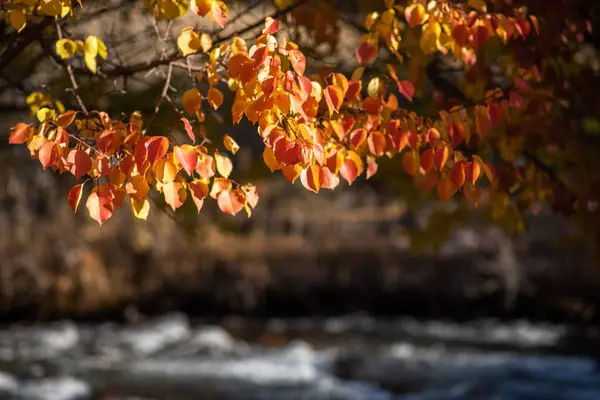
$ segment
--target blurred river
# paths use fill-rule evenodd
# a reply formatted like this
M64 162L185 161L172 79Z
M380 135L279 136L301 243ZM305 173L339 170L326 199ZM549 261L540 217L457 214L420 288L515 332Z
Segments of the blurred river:
M114 324L76 324L68 321L30 326L13 326L0 329L0 398L59 400L90 399L327 399L359 400L396 399L415 400L486 399L600 400L600 364L592 355L600 346L599 342L562 325L535 324L524 321L508 322L485 320L460 324L440 321L421 321L408 318L378 319L357 315L338 318L255 321L232 319L213 325L177 314L171 314L133 326Z

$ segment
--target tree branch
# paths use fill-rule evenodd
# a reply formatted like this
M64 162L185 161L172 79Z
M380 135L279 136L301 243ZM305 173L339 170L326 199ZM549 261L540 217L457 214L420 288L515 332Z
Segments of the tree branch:
M89 113L79 93L79 88L76 80L74 74L72 65L68 62L65 62L65 67L72 85L72 93L83 113L87 116ZM60 24L57 19L55 24L57 31L58 38L59 40L63 38L62 30Z

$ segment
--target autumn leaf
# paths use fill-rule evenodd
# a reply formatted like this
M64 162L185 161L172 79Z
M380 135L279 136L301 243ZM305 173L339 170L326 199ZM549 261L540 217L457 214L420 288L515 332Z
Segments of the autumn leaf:
M197 88L193 88L188 90L183 94L182 99L182 105L186 113L193 115L200 109L201 101L201 94ZM186 128L187 131L187 125ZM188 133L189 136L189 130ZM185 120L184 123L185 125Z
M209 188L207 182L203 180L194 180L188 184L188 188L198 212L200 212L204 202L204 199L208 196L209 192Z
M86 207L91 218L98 222L100 226L113 215L115 207L113 203L113 195L104 184L100 186L94 188L90 194L86 202Z
M184 124L184 127L186 132L188 136L192 141L194 143L196 139L194 134L193 129L188 119L184 117L182 117L181 120Z
M67 161L70 165L70 172L78 179L79 179L88 173L92 167L92 162L91 158L88 154L81 150L72 150L67 157Z
M174 154L177 160L181 165L188 175L192 176L198 162L198 154L193 146L186 144L179 146L175 146L174 150Z
M219 174L225 178L228 178L232 171L233 167L231 160L228 157L220 155L219 153L215 153L214 158L216 163L216 167Z
M265 28L262 33L265 35L272 35L276 33L279 29L279 22L271 17L269 15L265 20Z
M132 212L135 217L139 219L146 220L149 214L150 208L150 204L147 199L137 200L133 198L130 198L130 205Z
M413 84L409 81L405 80L398 80L396 81L398 88L399 92L411 102L414 94L414 88Z
M374 46L367 42L361 42L356 51L356 55L357 59L360 64L365 64L372 60L377 55L377 50Z
M414 28L426 22L428 17L425 8L422 4L412 4L405 8L405 17L409 26L412 28Z
M68 200L69 204L75 213L77 210L79 204L82 197L82 192L83 184L79 184L74 186L69 190L68 195Z
M184 204L187 197L187 191L184 185L180 182L176 181L173 181L168 183L163 186L163 193L166 203L175 211Z
M56 42L55 47L56 52L59 57L64 60L71 58L74 55L78 53L79 47L76 42L70 39L61 39Z
M289 59L295 72L299 75L303 75L305 71L306 65L306 59L303 53L299 50L290 50L288 54Z
M238 189L233 190L225 190L219 193L217 200L218 205L222 212L235 216L238 213L243 209L246 202L245 197L242 191Z
M33 130L30 125L23 123L17 123L11 130L9 137L9 144L22 144L27 142L31 138L33 134Z
M20 9L15 9L10 12L9 16L10 18L10 22L14 29L16 29L19 33L23 30L26 25L26 18L23 12L24 11L18 10Z
M235 155L238 151L240 147L237 143L230 135L226 134L225 134L223 139L224 147L233 154Z
M147 141L145 145L147 152L147 160L153 165L159 160L163 158L167 154L169 145L168 138L161 136L156 136L151 138Z
M341 106L343 102L344 95L343 91L340 87L336 86L327 86L324 91L324 95L329 111L330 117L334 112L338 113Z
M211 87L208 92L208 93L207 97L210 105L216 110L223 104L223 94L217 89L213 87Z
M302 183L305 188L316 193L320 190L321 184L320 180L321 168L317 165L312 165L302 170L300 177Z
M191 54L198 52L202 46L202 42L200 36L195 32L193 27L184 27L181 32L177 39L177 46L180 53L185 57Z
M224 28L228 15L228 9L226 5L223 1L219 0L213 0L211 10L210 16L211 20L215 22L221 26L221 28Z

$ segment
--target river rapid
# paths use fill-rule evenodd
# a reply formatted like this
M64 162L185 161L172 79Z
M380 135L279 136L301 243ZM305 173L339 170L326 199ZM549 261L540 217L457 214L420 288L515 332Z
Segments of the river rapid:
M216 323L192 320L181 314L169 314L134 325L123 325L114 323L82 324L66 321L28 326L10 326L0 329L0 399L63 400L88 399L264 399L417 400L486 399L600 400L600 365L595 354L600 348L597 332L580 331L567 326L520 321L508 322L485 320L463 323L415 320L411 318L379 319L358 315L335 318L255 321L240 319L230 319Z

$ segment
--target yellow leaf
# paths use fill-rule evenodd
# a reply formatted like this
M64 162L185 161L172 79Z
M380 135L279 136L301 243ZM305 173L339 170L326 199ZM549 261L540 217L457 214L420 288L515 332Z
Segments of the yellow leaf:
M177 40L178 49L184 57L197 52L202 46L202 42L199 35L194 31L192 27L184 27L181 32Z
M182 104L185 111L189 114L193 114L200 110L201 100L201 96L199 91L196 87L185 92L182 98Z
M25 27L26 23L26 18L22 10L13 10L10 14L10 21L12 26L19 32Z
M97 64L95 56L88 53L84 53L84 60L87 67L91 72L95 74L97 69Z
M130 203L132 212L135 217L144 220L146 220L148 216L150 208L150 204L147 199L137 200L133 198L130 198Z
M78 48L77 43L72 40L68 39L61 39L56 42L56 52L63 60L68 59L74 55L78 52Z
M84 52L91 55L95 57L97 55L98 55L100 45L99 44L99 39L95 36L88 36L85 41L84 44Z
M232 137L225 133L223 141L225 148L233 154L235 155L238 151L240 147L237 143Z
M220 175L224 177L224 178L228 178L232 171L233 167L231 160L227 157L223 156L218 153L215 153L216 168Z
M54 119L56 113L55 113L54 109L50 109L46 107L43 107L38 110L36 114L38 119L41 122L43 122Z
M216 110L222 105L223 101L223 94L217 89L213 87L209 89L207 97L208 97L208 100L212 107Z
M203 33L202 34L200 37L200 40L202 49L204 52L208 52L211 49L212 45L212 39L209 34Z

